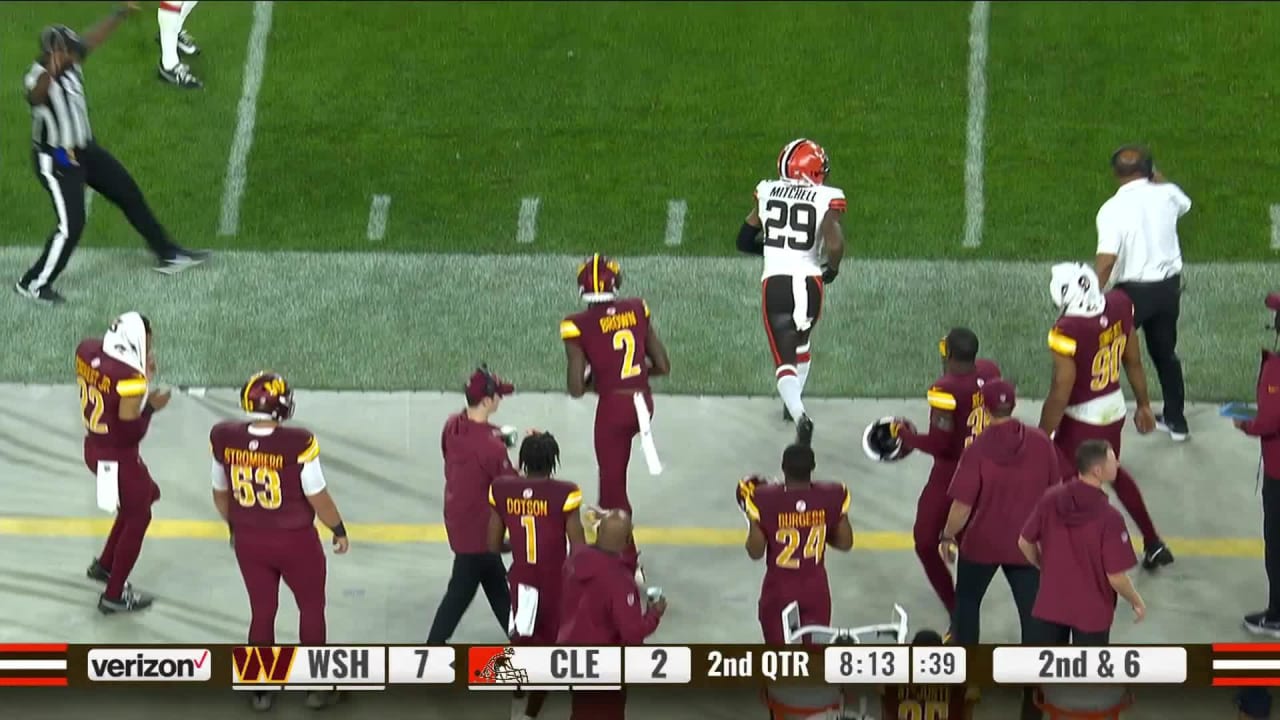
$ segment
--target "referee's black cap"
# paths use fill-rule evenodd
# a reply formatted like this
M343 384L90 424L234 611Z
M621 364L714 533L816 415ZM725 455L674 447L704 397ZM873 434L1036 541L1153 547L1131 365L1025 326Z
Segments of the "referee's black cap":
M83 56L85 48L84 41L78 33L66 25L52 25L43 29L40 38L40 48L42 53L50 53L60 50L72 52Z

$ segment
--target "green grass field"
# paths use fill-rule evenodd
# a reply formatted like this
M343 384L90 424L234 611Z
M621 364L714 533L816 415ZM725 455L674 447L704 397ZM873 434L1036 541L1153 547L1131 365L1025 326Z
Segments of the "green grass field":
M628 288L649 294L679 365L665 390L729 394L771 392L771 374L756 311L758 260L734 256L733 239L758 179L772 175L778 148L795 136L813 137L832 155L832 178L851 198L845 225L853 246L815 349L814 393L916 396L937 367L932 341L955 322L979 329L988 349L1036 393L1044 391L1047 261L1091 258L1095 209L1114 189L1105 164L1113 147L1136 139L1154 147L1158 166L1196 201L1181 227L1189 284L1182 348L1191 396L1208 400L1251 395L1265 294L1274 268L1269 208L1280 201L1280 141L1268 117L1280 80L1272 56L1280 9L1270 4L1004 3L991 6L986 82L984 231L980 248L964 249L966 120L969 98L970 3L274 3L236 234L219 235L224 183L237 126L254 5L202 3L187 22L206 52L190 62L207 89L186 93L157 81L154 4L148 3L85 65L96 136L132 169L162 219L183 244L233 252L213 267L175 278L149 277L135 255L142 242L106 202L96 201L82 247L134 252L78 255L59 286L72 302L64 309L31 308L9 299L0 326L31 346L0 363L0 379L62 382L70 343L129 305L166 319L175 338L165 371L182 384L233 384L259 364L272 363L314 387L450 388L479 355L521 365L531 388L559 388L561 359L554 323L572 308L572 257L597 250L620 256L697 256L685 262L629 263ZM18 93L42 26L56 21L83 28L111 10L108 3L4 3L0 9L0 78L12 91L0 106L0 245L0 266L16 278L52 226L49 203L29 168L27 110ZM373 195L391 197L385 237L372 243L366 233ZM521 199L540 198L533 243L516 243ZM669 200L684 200L688 209L678 246L664 243Z

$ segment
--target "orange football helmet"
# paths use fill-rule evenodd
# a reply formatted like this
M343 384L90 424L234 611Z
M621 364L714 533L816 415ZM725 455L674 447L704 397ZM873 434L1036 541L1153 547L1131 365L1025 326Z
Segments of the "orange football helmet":
M826 152L819 144L807 139L802 138L791 141L783 148L778 159L779 176L783 179L803 181L813 184L823 184L829 171L829 164Z
M294 409L292 389L286 380L280 374L269 371L262 371L252 376L244 385L241 392L241 409L255 419L281 421L287 420L292 416Z
M597 253L585 259L578 269L577 282L582 299L588 302L600 302L613 300L621 284L621 269L617 262L601 254Z

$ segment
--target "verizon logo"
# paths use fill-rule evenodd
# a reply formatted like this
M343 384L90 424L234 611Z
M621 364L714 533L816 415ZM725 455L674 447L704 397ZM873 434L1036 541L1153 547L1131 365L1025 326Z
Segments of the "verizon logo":
M210 651L206 649L187 649L129 648L123 649L91 649L88 654L88 678L93 681L209 681L211 674Z

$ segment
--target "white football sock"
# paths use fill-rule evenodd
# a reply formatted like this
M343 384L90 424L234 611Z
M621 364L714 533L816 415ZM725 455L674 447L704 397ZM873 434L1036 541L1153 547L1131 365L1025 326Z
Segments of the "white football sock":
M161 50L161 67L171 72L180 62L177 47L177 42L182 22L182 4L162 1L157 12Z
M797 421L806 414L802 398L802 387L799 378L790 371L777 377L777 389L792 418Z
M179 31L185 27L185 21L194 8L198 4L198 0L188 0L181 3L182 8L180 14L179 27Z
M797 377L799 381L801 390L803 392L807 384L807 380L810 370L810 362L801 362L797 364Z

